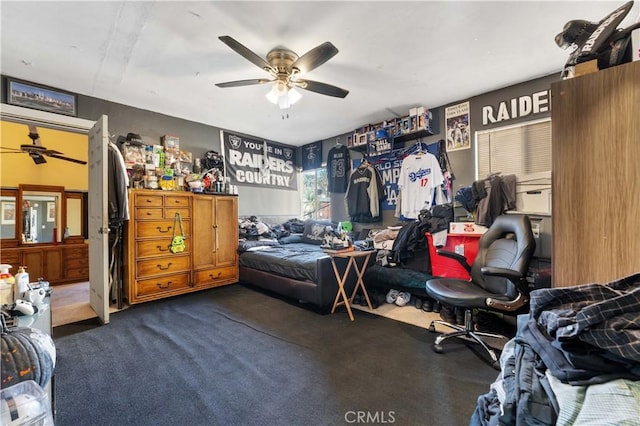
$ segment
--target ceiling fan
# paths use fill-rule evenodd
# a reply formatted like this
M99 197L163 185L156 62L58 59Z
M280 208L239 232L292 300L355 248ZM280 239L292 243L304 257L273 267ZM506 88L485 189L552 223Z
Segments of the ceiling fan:
M302 96L293 89L298 88L324 95L341 98L346 97L349 92L344 89L324 83L306 79L299 76L322 65L338 53L338 49L330 42L323 43L301 56L286 48L277 47L268 52L266 60L261 57L234 39L229 36L220 36L219 39L240 55L270 74L271 78L263 78L233 81L215 84L219 87L224 88L273 83L272 91L266 95L269 100L279 105L281 109L286 109Z
M41 144L40 137L35 126L29 124L29 132L28 137L32 140L32 144L21 144L19 149L16 148L2 147L0 153L3 154L12 154L27 153L33 160L35 164L42 164L47 162L44 156L55 158L80 164L87 164L86 161L76 159L64 156L63 153L55 150L48 149Z

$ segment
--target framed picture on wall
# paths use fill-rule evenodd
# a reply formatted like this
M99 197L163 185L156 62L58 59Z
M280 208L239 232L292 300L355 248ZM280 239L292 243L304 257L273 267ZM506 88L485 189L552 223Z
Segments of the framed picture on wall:
M34 109L77 117L77 95L72 93L33 83L19 80L7 77L6 82L6 102L9 104Z
M46 221L49 222L55 222L56 210L55 212L56 207L56 203L54 202L47 202L47 212Z
M15 217L16 213L15 206L15 202L5 202L0 203L0 224L5 225L10 225L15 224Z

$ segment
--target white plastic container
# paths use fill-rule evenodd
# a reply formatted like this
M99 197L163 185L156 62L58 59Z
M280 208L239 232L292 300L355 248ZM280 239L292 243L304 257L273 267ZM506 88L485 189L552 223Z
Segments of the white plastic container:
M14 293L15 277L13 277L9 271L12 265L4 264L0 264L0 305L7 304L13 304L15 300L14 299Z
M14 426L41 425L45 426L54 425L53 417L49 398L46 392L34 380L28 380L0 390L0 419L2 425Z
M26 271L26 266L19 266L18 271L15 276L15 286L14 299L21 299L24 297L24 293L29 290L29 275Z

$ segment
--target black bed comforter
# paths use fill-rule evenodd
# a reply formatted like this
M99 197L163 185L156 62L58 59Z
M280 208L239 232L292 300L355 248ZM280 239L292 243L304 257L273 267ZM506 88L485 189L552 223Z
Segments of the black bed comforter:
M306 281L317 282L317 260L322 257L329 257L322 250L320 246L303 243L293 243L281 245L256 247L243 252L239 259L239 265L242 267L247 267L282 276L297 280Z

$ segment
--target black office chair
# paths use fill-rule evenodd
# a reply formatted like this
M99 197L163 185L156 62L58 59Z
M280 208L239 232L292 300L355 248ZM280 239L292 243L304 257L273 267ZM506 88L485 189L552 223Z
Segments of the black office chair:
M495 352L481 337L509 339L503 335L475 330L474 311L483 310L514 315L528 311L529 291L526 279L527 271L535 250L535 243L529 218L525 215L500 215L494 222L489 229L479 240L478 253L472 265L468 264L464 256L441 249L437 250L438 254L457 260L470 274L470 280L443 278L434 278L426 281L426 290L428 295L442 304L464 309L465 313L464 326L438 320L433 320L428 330L435 333L435 324L440 324L455 330L437 337L434 346L435 352L442 352L441 342L452 337L461 337L479 343L490 355L493 367L499 369L499 362Z

